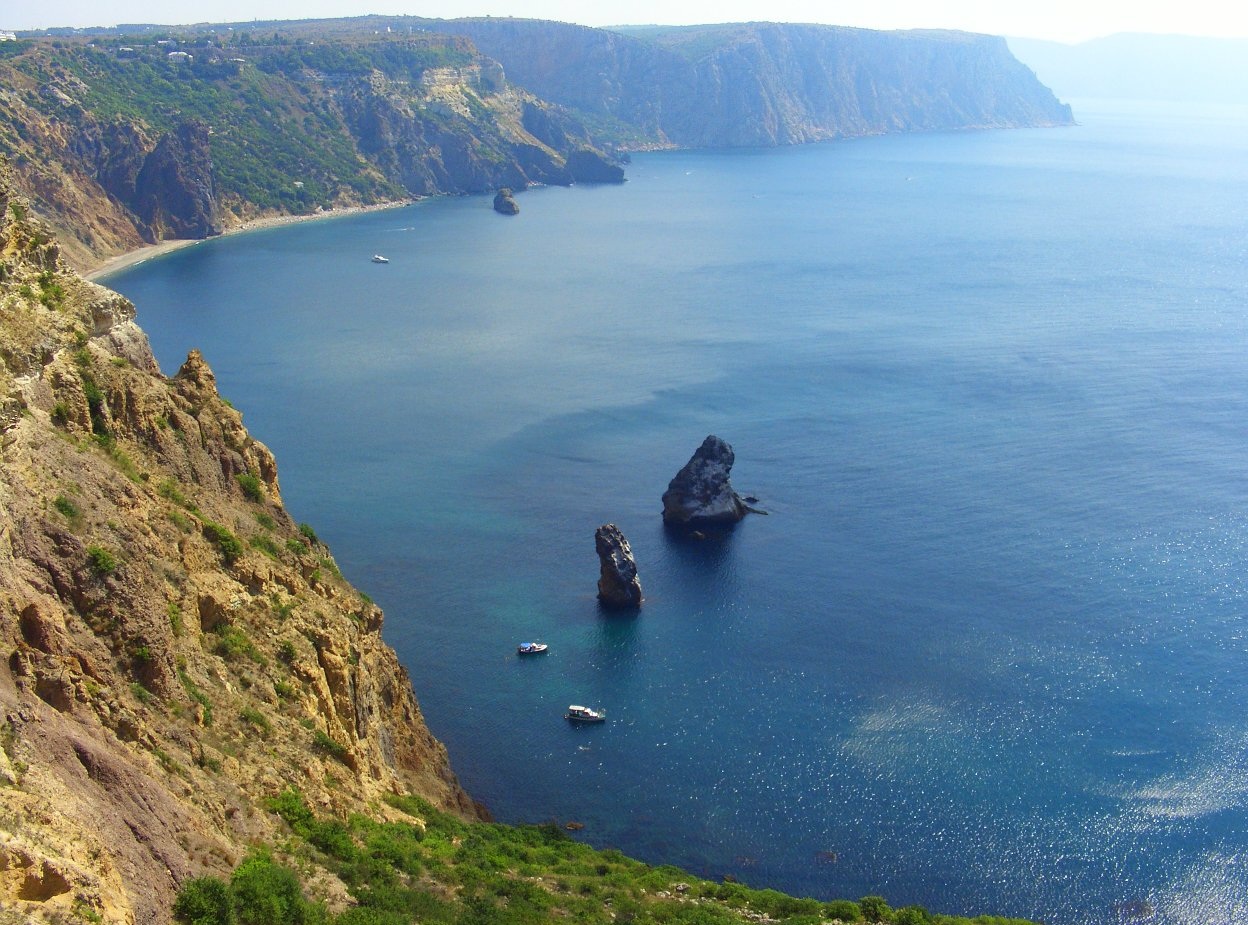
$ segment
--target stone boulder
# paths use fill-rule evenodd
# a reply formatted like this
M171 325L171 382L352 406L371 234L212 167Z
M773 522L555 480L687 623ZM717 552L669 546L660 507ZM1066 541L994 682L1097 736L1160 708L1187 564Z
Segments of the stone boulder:
M511 188L502 188L497 193L493 201L493 207L496 212L506 215L514 215L519 213L519 207L514 198Z
M742 519L749 509L741 497L733 490L729 480L729 475L735 459L731 446L717 436L709 435L689 461L671 481L663 497L663 516L665 523L673 526L692 527L707 524L734 524Z
M638 609L642 601L642 592L635 561L629 543L615 524L605 524L596 530L595 543L601 566L601 573L598 585L598 597L603 606L613 609Z

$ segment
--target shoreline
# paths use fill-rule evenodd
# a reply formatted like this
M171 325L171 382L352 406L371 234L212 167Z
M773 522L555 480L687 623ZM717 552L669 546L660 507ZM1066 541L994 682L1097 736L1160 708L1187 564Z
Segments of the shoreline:
M212 238L194 239L170 239L151 244L107 258L97 267L81 274L87 280L98 283L107 277L160 256L222 237L268 228L403 207L420 200L416 197L363 206L351 206L304 215L284 215L253 219L227 229Z

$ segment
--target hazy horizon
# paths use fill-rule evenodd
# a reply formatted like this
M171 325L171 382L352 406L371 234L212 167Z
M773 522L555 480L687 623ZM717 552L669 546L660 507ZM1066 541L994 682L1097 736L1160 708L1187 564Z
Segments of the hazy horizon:
M120 24L190 25L194 24L341 18L365 15L412 15L433 18L488 16L546 19L597 27L636 25L698 25L750 21L797 22L886 30L909 29L948 29L1074 44L1122 33L1220 38L1248 38L1248 11L1229 12L1213 3L1197 2L1184 5L1053 2L1044 7L984 3L977 0L953 0L938 7L909 0L886 0L868 5L839 2L815 3L805 0L778 0L763 7L743 0L715 3L642 1L631 5L633 22L620 22L619 7L593 7L564 0L516 0L502 5L493 0L442 0L413 9L395 0L380 0L369 10L344 0L261 0L252 3L239 0L164 0L115 0L103 6L87 0L53 0L0 14L0 30L35 31L51 28L111 27Z

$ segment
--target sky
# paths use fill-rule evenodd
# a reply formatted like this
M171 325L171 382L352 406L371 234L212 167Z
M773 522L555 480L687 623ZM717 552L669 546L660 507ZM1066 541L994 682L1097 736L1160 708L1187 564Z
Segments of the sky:
M184 0L44 0L40 2L6 3L0 9L0 29L19 30L63 26L114 25L121 23L175 24L350 16L372 13L447 17L493 15L550 19L593 26L648 23L683 24L759 20L821 23L879 29L944 28L1073 43L1121 32L1134 32L1248 38L1248 5L1227 0L1145 0L1105 2L1098 0L940 0L852 0L635 0L627 4L573 2L566 0Z

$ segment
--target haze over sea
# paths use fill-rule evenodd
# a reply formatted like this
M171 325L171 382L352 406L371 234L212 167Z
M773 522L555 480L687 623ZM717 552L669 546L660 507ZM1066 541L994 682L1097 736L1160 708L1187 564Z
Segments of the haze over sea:
M200 346L252 431L277 453L287 507L330 543L346 576L387 610L385 634L411 672L427 718L468 790L504 821L580 820L589 841L705 874L822 897L874 894L947 912L1009 914L1077 925L1129 921L1215 925L1248 917L1248 109L1076 103L1078 128L881 137L778 150L636 155L626 185L526 191L512 220L477 196L234 236L159 258L107 281L133 299L166 373ZM663 533L659 495L707 433L735 446L734 485L771 513L697 544ZM599 613L593 530L608 520L621 526L637 557L647 603L636 618ZM561 716L570 701L607 709L605 726L571 729ZM550 655L519 661L514 645L530 638L550 643Z

